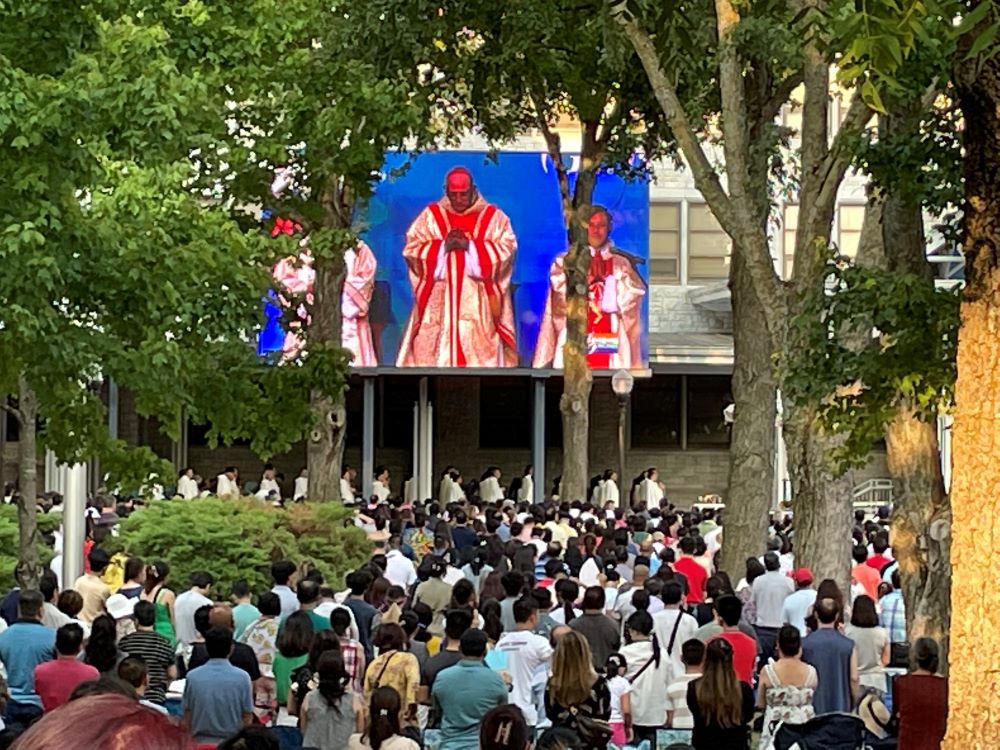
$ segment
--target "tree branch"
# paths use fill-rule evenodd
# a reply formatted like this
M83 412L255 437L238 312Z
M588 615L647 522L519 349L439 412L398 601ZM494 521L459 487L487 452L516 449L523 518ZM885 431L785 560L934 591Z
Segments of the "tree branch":
M855 94L844 120L824 157L820 173L821 177L816 196L815 204L819 207L831 206L835 203L838 190L853 157L853 150L848 147L847 141L861 132L874 114L859 94Z
M750 168L748 163L749 151L746 92L739 52L731 35L740 22L740 17L730 0L715 0L716 22L719 41L718 55L723 141L728 191L735 208L744 213L750 209L748 198L750 192L749 182Z
M770 98L763 105L761 111L761 120L764 122L769 122L775 119L779 115L781 108L788 100L795 88L802 84L804 77L802 70L798 70L788 76L778 84Z
M24 420L24 415L20 410L12 406L4 400L5 401L0 401L0 411L3 411L13 416L17 420L19 424L23 424Z

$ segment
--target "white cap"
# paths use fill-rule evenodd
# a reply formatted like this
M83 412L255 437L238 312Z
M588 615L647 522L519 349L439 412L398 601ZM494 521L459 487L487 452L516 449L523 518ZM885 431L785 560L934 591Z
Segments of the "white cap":
M108 598L105 603L105 607L108 613L116 620L133 616L136 600L119 593L116 593Z

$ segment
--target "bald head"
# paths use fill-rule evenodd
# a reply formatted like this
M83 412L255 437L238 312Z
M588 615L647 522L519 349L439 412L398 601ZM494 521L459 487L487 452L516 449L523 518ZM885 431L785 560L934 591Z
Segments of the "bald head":
M234 621L231 606L224 604L214 605L209 614L209 621L210 627L217 627L226 628L230 630L234 630Z
M454 211L460 213L464 212L470 208L478 196L476 192L474 181L471 172L464 167L455 167L447 173L445 181L445 193Z

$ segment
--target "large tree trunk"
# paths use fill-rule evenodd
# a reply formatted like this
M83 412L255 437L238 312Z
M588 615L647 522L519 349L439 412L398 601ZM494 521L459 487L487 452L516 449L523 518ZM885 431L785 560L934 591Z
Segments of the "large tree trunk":
M744 569L747 558L759 556L763 552L767 536L768 515L773 494L775 435L776 393L770 337L761 334L767 330L762 306L753 288L753 281L746 266L744 252L733 249L730 277L733 316L734 362L732 393L735 404L735 419L731 431L729 480L726 499L724 543L722 547L721 569L735 576Z
M38 411L37 397L23 374L19 380L18 418L20 427L19 446L19 486L18 499L19 545L17 577L22 589L37 589L42 570L39 554L39 537L37 523L37 443L36 426Z
M794 551L796 565L809 567L817 580L834 579L845 594L849 591L849 574L851 555L852 492L853 472L848 472L839 478L832 475L829 459L829 452L837 438L826 433L821 426L814 407L784 403L784 432L793 494L794 528Z
M1000 538L1000 515L997 511L997 489L1000 485L1000 266L1000 56L985 60L970 60L955 75L964 122L964 168L965 188L964 225L965 285L962 302L957 362L956 406L953 436L952 506L954 518L951 551L952 567L950 651L949 719L945 750L1000 747L1000 589L996 580L996 539Z

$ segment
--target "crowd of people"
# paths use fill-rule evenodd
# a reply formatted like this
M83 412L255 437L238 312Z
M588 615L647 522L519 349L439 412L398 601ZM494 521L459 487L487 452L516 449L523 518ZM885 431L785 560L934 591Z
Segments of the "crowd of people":
M869 742L915 750L939 746L947 715L947 680L939 675L939 645L926 637L909 644L898 570L888 542L888 508L869 519L857 512L850 589L795 565L792 518L773 520L766 546L739 571L718 570L724 510L678 510L653 489L659 478L644 472L627 510L607 498L616 475L602 474L587 501L531 503L522 481L504 489L498 469L488 469L473 497L453 495L446 482L460 484L453 468L442 475L440 490L452 500L418 503L380 492L355 510L355 521L372 539L372 556L337 582L295 560L271 564L272 588L254 593L244 580L218 591L212 571L197 571L186 581L172 580L168 561L128 558L121 586L107 585L108 554L98 545L89 549L86 574L63 588L53 572L43 574L37 590L12 589L0 602L0 658L6 678L0 748L98 747L111 731L144 737L129 748L309 748L327 750L537 750L617 747L770 750L782 725L801 725L818 715L842 712L861 716ZM98 516L110 522L113 509L100 508Z

